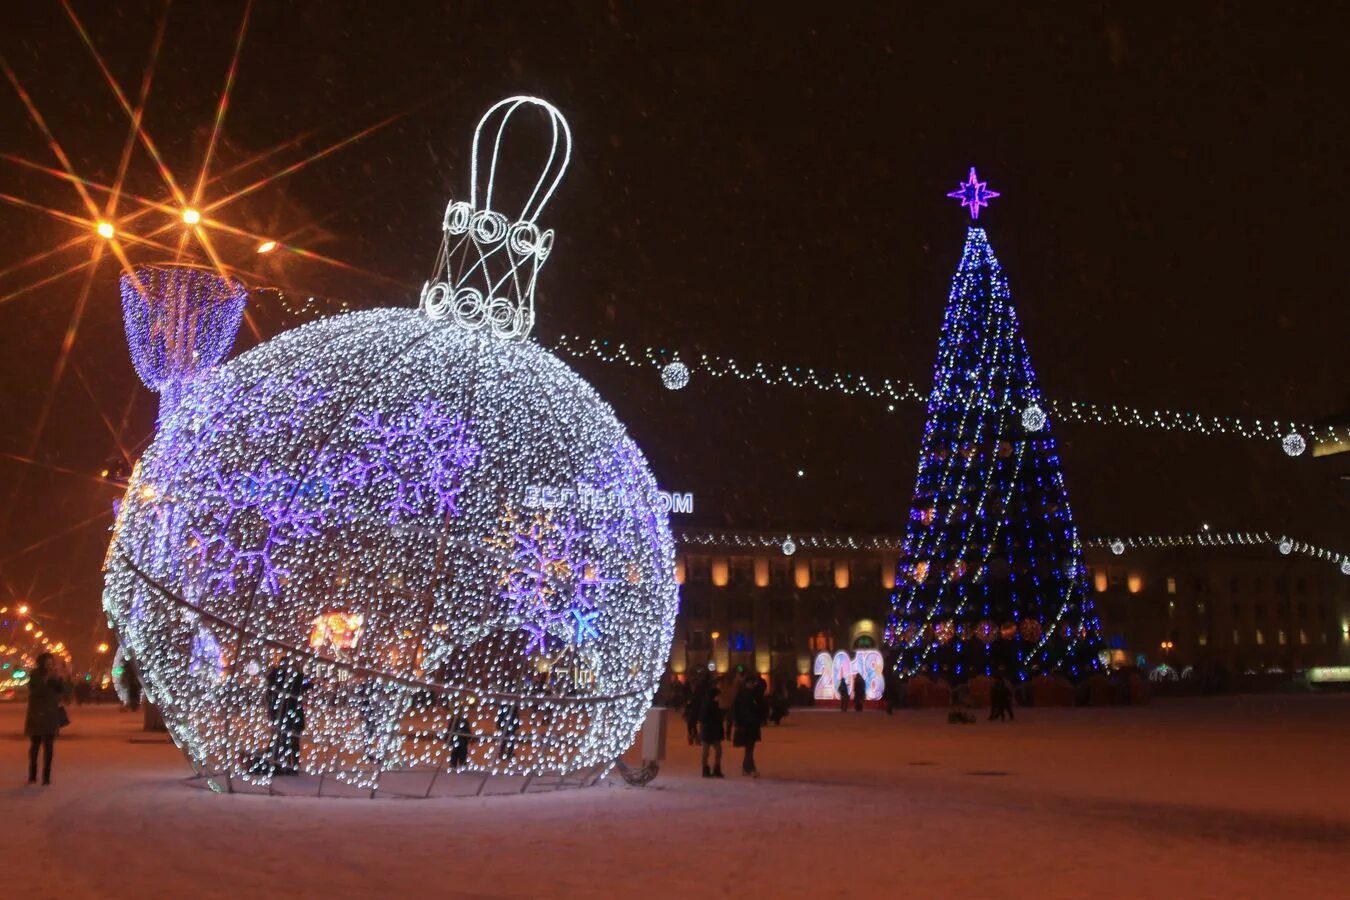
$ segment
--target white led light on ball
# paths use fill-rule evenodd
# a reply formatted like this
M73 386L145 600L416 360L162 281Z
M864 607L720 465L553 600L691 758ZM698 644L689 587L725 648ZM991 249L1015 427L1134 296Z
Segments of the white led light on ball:
M422 294L421 309L383 309L333 316L284 333L194 380L132 475L107 556L104 607L178 744L213 787L225 790L313 781L378 791L410 773L473 772L592 784L634 740L669 656L677 605L672 537L655 482L642 455L603 398L556 356L526 338L534 322L534 279L553 242L535 223L567 166L571 135L559 111L541 100L517 96L491 107L474 136L473 190L446 212L439 275ZM511 216L492 206L507 119L526 110L543 111L554 141L524 209ZM480 142L493 148L482 185L477 160Z
M680 390L687 386L690 380L689 368L683 363L677 360L664 366L661 371L661 379L664 386L668 389L674 391Z
M1047 420L1045 412L1037 405L1033 403L1024 409L1021 416L1021 421L1024 429L1029 432L1038 432L1044 428Z

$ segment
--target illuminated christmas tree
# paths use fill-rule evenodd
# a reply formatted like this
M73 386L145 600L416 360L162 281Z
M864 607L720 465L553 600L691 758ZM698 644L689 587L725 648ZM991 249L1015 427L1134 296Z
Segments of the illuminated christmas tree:
M1099 665L1100 634L1049 418L1004 276L983 228L971 226L952 286L943 326L903 552L898 567L887 637L896 652L896 668L902 677L923 673L961 681L975 675L1004 673L1021 681L1039 672L1061 671L1074 679ZM974 219L993 196L972 168L968 180L954 193Z

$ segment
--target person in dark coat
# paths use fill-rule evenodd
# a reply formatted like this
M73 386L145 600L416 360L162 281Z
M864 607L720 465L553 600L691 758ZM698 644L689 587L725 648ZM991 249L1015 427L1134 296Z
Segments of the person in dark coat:
M762 738L761 726L765 716L764 682L752 677L747 679L743 688L737 695L735 703L735 719L734 746L744 747L743 774L758 777L758 773L754 756L754 747Z
M28 784L36 783L39 748L43 754L42 785L50 785L50 780L54 743L59 730L65 723L61 701L69 689L63 680L54 671L52 654L44 652L37 657L35 669L30 675L25 723L25 734L30 738Z
M501 703L496 719L497 731L501 738L499 748L499 760L512 760L518 741L518 732L521 722L519 706L514 703Z
M700 734L702 745L702 777L723 777L721 765L722 761L722 744L724 737L724 717L718 701L719 687L711 681L703 693L703 699L700 711ZM709 769L709 749L714 751L714 769Z
M470 745L473 738L472 732L466 712L461 710L454 713L450 731L450 767L452 771L457 771L467 764Z
M1011 720L1015 720L1012 705L1012 689L1004 674L1000 672L994 679L991 685L990 694L991 711L989 719L1003 721L1006 715Z
M124 710L136 711L140 709L142 688L135 663L127 657L123 663L121 677L127 700Z
M706 681L700 680L690 692L683 713L687 728L688 745L693 746L699 743L699 726L706 687Z
M312 683L302 672L295 668L293 660L287 659L268 671L266 699L269 718L274 728L273 744L270 755L273 772L278 775L296 775L299 770L301 739L305 726L304 695L312 688Z
M836 688L840 705L840 711L847 712L849 707L849 697L848 693L849 683L845 677L841 677Z
M780 683L775 689L770 705L769 720L772 724L777 725L781 724L781 720L789 714L790 698L786 685Z
M863 710L866 691L866 683L864 677L861 672L855 672L852 683L853 693L853 700L855 711L861 712Z

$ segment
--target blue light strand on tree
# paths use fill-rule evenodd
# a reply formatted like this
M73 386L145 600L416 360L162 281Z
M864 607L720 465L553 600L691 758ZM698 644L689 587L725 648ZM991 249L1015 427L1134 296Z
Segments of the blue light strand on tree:
M1032 407L1046 409L1004 276L983 229L971 226L947 306L910 511L887 631L888 641L897 648L896 667L902 677L928 672L957 680L1003 668L1019 680L1058 669L1075 678L1096 667L1101 640L1049 416L1038 417L1034 431L1023 420L1022 411Z

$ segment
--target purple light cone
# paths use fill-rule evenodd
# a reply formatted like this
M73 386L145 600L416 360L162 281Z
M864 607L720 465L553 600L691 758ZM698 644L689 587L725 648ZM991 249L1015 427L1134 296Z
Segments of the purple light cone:
M175 408L183 384L199 373L221 362L232 346L240 326L248 292L243 283L205 269L181 265L142 265L120 275L120 288L125 330L132 362L142 382L161 395L159 416L161 420Z

